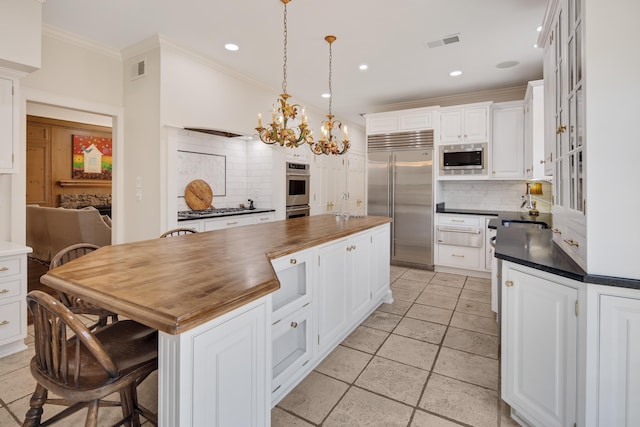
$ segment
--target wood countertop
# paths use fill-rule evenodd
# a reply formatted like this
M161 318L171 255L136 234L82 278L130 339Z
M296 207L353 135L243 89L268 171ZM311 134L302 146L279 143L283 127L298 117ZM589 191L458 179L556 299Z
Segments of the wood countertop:
M41 282L55 289L79 296L90 302L169 334L179 334L279 289L279 283L269 260L335 240L390 222L391 218L371 216L337 221L333 215L318 215L228 229L107 246L50 271L41 278Z

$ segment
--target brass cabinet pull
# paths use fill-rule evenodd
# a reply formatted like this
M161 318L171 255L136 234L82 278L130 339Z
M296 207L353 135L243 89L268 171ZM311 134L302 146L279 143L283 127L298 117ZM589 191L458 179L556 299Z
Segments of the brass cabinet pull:
M293 258L291 259L290 260L290 264L296 264L297 262L298 261L294 258Z
M505 281L505 286L510 287L514 286L514 282L509 280L510 281Z
M297 322L293 321L291 323L291 327L293 328L297 328L298 324Z
M556 134L560 134L565 132L566 130L566 125L562 125L558 127L556 131Z
M557 228L552 228L551 231L555 234L562 234L561 230Z
M453 257L464 258L464 255L452 254L451 256Z
M356 246L354 245L350 246L352 247L352 250L356 250Z
M0 294L8 293L10 291L7 289L2 289L1 291L0 289Z
M10 322L6 320L2 320L4 321L0 322L0 326L4 326L9 324Z
M575 241L572 239L564 239L564 242L571 246L579 247L579 243Z
M1 267L0 268L0 272L8 271L9 269L9 267L3 267L5 266Z

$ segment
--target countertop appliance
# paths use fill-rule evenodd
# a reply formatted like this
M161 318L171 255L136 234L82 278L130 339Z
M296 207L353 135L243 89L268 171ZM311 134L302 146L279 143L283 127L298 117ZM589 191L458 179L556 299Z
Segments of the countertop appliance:
M368 136L368 214L393 217L391 225L391 264L413 266L420 268L433 269L433 130L422 131Z
M476 143L474 144L464 144L444 145L440 147L439 164L440 175L470 175L487 174L488 161L487 143Z

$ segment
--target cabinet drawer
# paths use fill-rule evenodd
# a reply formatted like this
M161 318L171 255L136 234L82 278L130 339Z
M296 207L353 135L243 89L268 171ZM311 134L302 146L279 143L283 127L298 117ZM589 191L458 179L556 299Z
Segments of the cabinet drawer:
M241 218L236 216L227 218L208 221L204 221L204 231L209 231L222 229L236 227L246 225L254 224L254 218L247 216Z
M6 304L0 305L0 343L15 336L19 336L20 332L21 301L16 301Z
M312 251L302 251L272 260L272 264L280 283L280 288L272 294L272 308L273 312L272 319L275 322L282 318L307 305L311 302L312 297L311 274L311 267Z
M482 248L478 248L444 245L438 245L438 257L436 264L456 267L465 268L471 268L476 269L480 267L480 255L482 251Z
M310 360L312 356L311 309L306 308L296 312L291 315L284 318L272 326L272 362L273 366L272 375L272 391L275 397L280 389L290 380L294 380L296 376L301 370Z
M0 278L17 275L21 273L21 265L19 257L14 257L10 258L6 258L0 259Z
M437 220L439 225L453 225L476 226L480 226L484 227L484 218L479 216L468 216L446 215L439 215Z
M14 280L8 280L0 282L0 301L6 300L6 299L14 297L19 296L21 292L21 281L18 279Z

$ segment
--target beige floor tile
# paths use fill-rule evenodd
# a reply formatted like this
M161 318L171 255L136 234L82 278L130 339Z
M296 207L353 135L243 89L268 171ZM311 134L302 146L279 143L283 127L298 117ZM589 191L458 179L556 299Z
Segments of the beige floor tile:
M483 292L491 292L491 284L490 279L479 279L473 280L472 281L470 277L465 283L464 290L473 290Z
M438 272L433 278L430 283L434 284L438 284L452 287L461 288L463 287L466 279L466 276L459 275L455 274L445 273Z
M403 277L401 277L394 282L392 286L392 290L399 288L414 291L422 292L427 285L427 282L424 282L412 280L408 280Z
M499 361L494 359L476 355L445 347L442 347L439 353L434 367L433 372L494 390L498 390L499 386Z
M490 304L467 300L459 300L457 305L455 311L495 319L497 315L491 310L491 306Z
M420 410L417 410L415 413L410 427L459 427L459 424Z
M495 359L499 359L499 340L496 336L450 327L449 326L444 341L443 346L483 356Z
M391 290L393 299L396 300L401 300L409 302L413 302L417 298L421 291L401 288L392 286ZM399 281L403 279L398 279Z
M348 337L343 340L342 345L371 354L375 353L389 335L389 333L384 331L367 327L361 325L354 330Z
M450 310L454 310L458 302L457 298L426 292L422 292L415 301L415 303L432 306L438 307Z
M353 383L372 358L370 354L342 346L338 346L335 350L328 355L318 366L315 370L324 374L348 383Z
M473 315L455 311L451 320L451 326L457 327L459 328L488 334L498 336L498 324L494 318Z
M414 304L409 310L406 315L408 317L431 322L447 325L451 318L453 312L451 310L447 310L436 307L427 306L419 304Z
M274 407L271 412L271 427L311 427L314 426L295 416L290 414L278 407Z
M460 295L460 300L469 300L484 303L491 304L491 296L490 292L483 292L472 290L464 288Z
M362 389L352 386L323 424L324 427L352 426L383 427L405 427L408 425L413 409L410 407L400 403L377 395Z
M357 380L355 384L370 391L408 404L413 406L417 405L419 399L428 376L428 371L423 370L390 360L375 356Z
M314 423L320 423L328 414L334 406L341 398L349 386L342 382L315 372L311 372L308 376L303 379L278 405L282 408Z
M403 275L403 274L409 269L405 267L395 266L391 265L393 266L390 266L390 279L392 284L396 279L397 279Z
M35 385L36 383L31 374L29 366L26 366L15 370L9 375L4 375L2 378L2 385L0 388L0 399L7 404L31 395L35 389Z
M405 317L400 322L393 333L399 335L436 344L440 344L448 327L443 325L416 319Z
M0 426L7 427L19 427L22 423L17 421L12 415L9 411L8 408L2 407L0 407Z
M402 276L403 279L412 280L428 283L435 275L435 272L426 270L412 269L408 269Z
M434 360L438 350L438 346L430 343L392 334L385 342L376 354L376 355L422 369L427 370L431 370Z
M378 311L390 313L402 316L404 316L411 306L412 302L395 299L393 303L389 304L383 303L378 307Z
M473 426L482 427L497 427L497 408L497 392L449 378L434 374L429 379L419 406L424 409Z
M397 315L380 311L374 311L362 324L362 325L376 329L382 330L387 332L391 332L396 326L402 318L402 316Z
M19 369L30 365L30 362L35 353L34 347L33 343L28 344L28 349L8 356L6 356L0 359L0 376L8 374Z
M425 288L424 293L436 294L454 298L458 298L462 288L458 288L439 284L434 284L433 281Z

